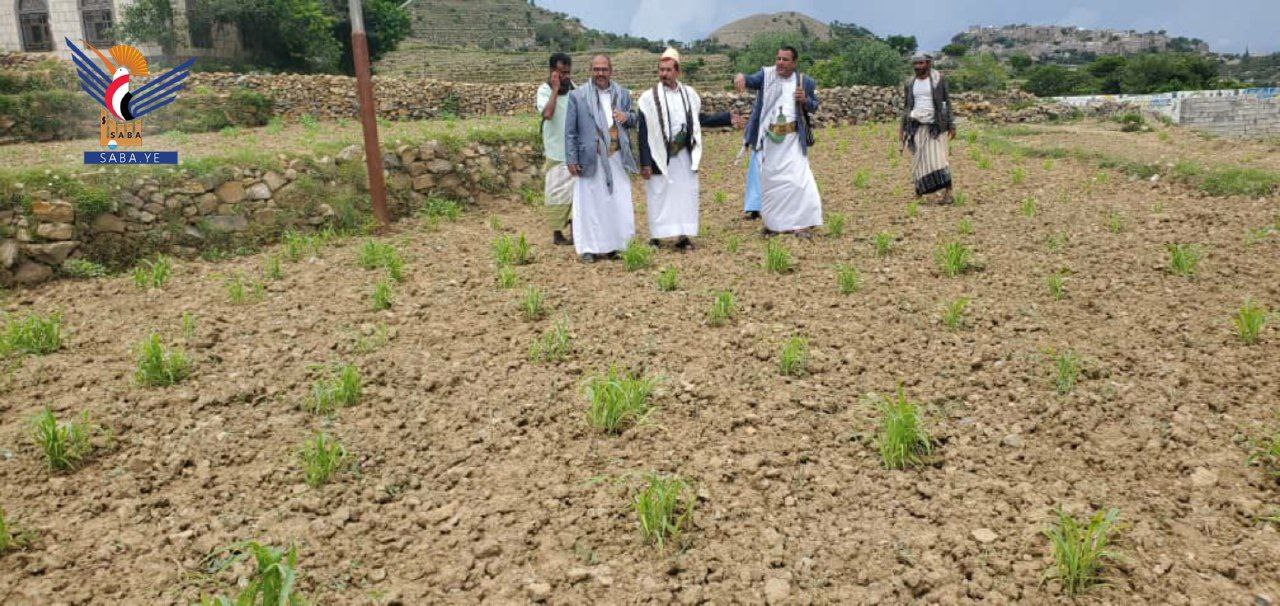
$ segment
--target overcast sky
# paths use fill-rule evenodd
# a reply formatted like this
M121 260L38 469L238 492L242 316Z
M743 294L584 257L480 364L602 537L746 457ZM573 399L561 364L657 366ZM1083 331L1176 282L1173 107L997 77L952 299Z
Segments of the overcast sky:
M588 27L658 39L675 39L690 41L703 38L717 27L735 19L762 12L801 11L827 23L834 20L859 24L882 36L893 34L916 35L924 49L935 50L946 44L951 36L973 25L999 25L1017 23L1071 25L1089 28L1135 29L1141 31L1167 30L1171 34L1203 39L1217 52L1242 52L1247 44L1253 53L1280 52L1280 0L1038 0L975 0L867 2L852 0L798 0L788 3L746 0L534 0L540 6L580 17Z

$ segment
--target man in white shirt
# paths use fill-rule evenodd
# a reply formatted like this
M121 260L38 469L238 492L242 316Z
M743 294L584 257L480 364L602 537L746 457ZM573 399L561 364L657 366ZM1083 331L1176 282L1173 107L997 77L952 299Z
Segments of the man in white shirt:
M573 180L565 163L565 147L564 143L565 117L567 113L568 95L574 88L571 78L572 58L565 53L554 53L549 60L550 77L537 90L536 107L542 119L540 127L543 140L545 181L544 194L548 222L552 230L553 243L559 245L572 245L572 240L565 237L564 231L571 223Z
M956 132L950 105L948 83L941 73L932 68L932 57L924 53L918 53L912 57L914 75L904 83L905 102L900 131L900 140L903 146L909 148L912 154L911 170L917 198L941 191L945 191L940 203L949 205L952 201L952 178L949 170L948 141L955 138ZM942 136L943 132L947 134L946 140Z

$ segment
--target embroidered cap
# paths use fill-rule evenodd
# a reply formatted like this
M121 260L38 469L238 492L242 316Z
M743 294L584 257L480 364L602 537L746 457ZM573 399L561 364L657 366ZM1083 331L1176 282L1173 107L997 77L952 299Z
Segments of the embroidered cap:
M913 63L922 61L927 62L933 62L933 57L928 53L917 51L912 55L911 60Z
M670 59L676 62L677 65L679 65L681 61L680 54L678 50L674 48L667 48L661 55L660 61Z

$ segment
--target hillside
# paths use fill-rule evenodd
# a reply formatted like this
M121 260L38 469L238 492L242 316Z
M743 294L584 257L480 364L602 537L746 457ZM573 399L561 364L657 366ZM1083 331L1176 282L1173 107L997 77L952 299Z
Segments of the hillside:
M830 38L831 34L829 25L802 13L794 12L781 12L772 14L757 14L731 22L713 31L707 38L738 49L747 46L755 36L767 32L795 32L825 40Z
M1083 61L1102 55L1130 55L1148 52L1209 52L1208 46L1202 40L1171 36L1163 32L1145 32L1110 30L1094 30L1065 26L1006 25L1002 26L975 26L953 37L952 43L967 47L970 52L990 53L1003 57L1024 54L1034 59L1068 62Z

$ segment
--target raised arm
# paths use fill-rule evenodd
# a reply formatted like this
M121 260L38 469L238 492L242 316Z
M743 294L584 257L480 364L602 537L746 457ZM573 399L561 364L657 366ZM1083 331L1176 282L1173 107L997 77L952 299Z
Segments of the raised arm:
M554 116L557 104L558 94L558 90L544 83L538 90L536 105L538 111L544 120L552 120Z

